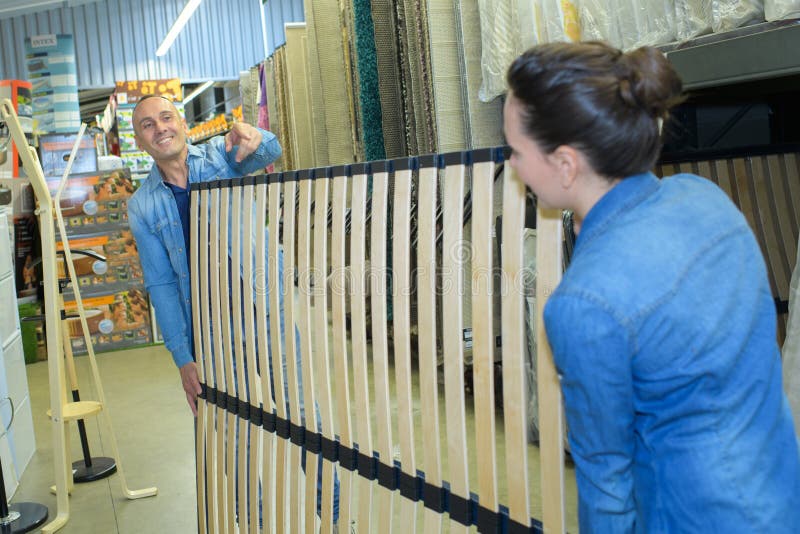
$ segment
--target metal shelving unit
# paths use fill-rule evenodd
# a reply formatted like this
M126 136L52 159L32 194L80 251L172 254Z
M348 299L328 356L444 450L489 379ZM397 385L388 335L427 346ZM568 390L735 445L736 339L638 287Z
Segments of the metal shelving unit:
M674 65L683 79L686 90L693 90L800 74L800 26L800 18L758 24L732 31L704 36L685 42L666 45L659 47Z

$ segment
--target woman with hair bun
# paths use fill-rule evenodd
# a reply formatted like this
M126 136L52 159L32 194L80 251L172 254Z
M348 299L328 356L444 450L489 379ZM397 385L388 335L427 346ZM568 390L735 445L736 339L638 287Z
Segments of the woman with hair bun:
M512 149L510 164L538 197L539 206L573 210L578 234L570 266L544 308L544 322L561 382L579 495L579 517L581 532L796 532L800 525L800 457L791 415L781 384L781 363L776 337L776 312L761 251L744 217L724 193L709 180L686 173L659 180L651 172L661 152L661 126L672 106L682 101L682 82L663 55L650 47L625 53L601 43L555 43L534 47L515 60L508 72L509 91L504 110L505 135Z

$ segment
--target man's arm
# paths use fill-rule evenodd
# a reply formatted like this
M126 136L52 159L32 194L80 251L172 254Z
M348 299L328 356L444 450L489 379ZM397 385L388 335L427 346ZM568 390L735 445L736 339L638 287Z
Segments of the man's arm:
M252 126L238 121L224 137L214 138L208 142L223 154L229 166L242 175L249 174L261 170L281 156L282 151L279 141L273 133Z
M145 287L149 293L156 312L158 322L163 334L166 348L171 352L173 359L181 374L182 381L190 407L196 416L195 396L201 392L195 364L192 357L188 330L179 296L177 276L170 264L168 254L161 241L150 229L142 218L138 210L138 203L132 200L129 204L129 224L136 241L145 281Z
M635 504L633 491L634 421L633 386L631 360L633 351L629 332L611 312L601 305L580 297L557 295L547 305L544 313L547 334L559 372L569 432L570 451L576 464L576 474L579 496L579 520L581 532L616 533L633 532L635 527Z

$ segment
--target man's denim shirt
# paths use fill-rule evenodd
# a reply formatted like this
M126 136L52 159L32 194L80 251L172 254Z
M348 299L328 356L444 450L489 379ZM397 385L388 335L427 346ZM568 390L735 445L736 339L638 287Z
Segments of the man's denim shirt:
M166 346L179 368L193 360L190 277L181 224L173 194L163 182L159 169L154 164L148 177L128 203L129 223L136 240L144 275L146 288L150 295ZM262 169L281 155L281 147L276 137L270 132L260 129L262 142L255 152L239 163L235 162L238 146L227 154L223 137L217 137L200 146L188 145L189 184L242 176Z
M592 208L583 223L569 268L546 306L543 316L563 389L571 449L576 466L581 531L605 533L636 532L797 532L800 527L800 471L797 442L790 412L781 385L781 365L776 337L776 312L761 251L743 215L714 183L693 175L679 175L660 181L650 173L623 179Z

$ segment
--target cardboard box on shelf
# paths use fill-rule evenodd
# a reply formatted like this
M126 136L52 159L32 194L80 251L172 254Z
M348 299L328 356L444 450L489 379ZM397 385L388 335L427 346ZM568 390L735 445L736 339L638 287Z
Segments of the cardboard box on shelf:
M130 289L107 295L83 297L83 302L89 334L94 349L98 352L151 343L150 316L149 305L143 289ZM77 314L77 301L69 300L64 302L67 315L66 327L69 334L73 351L80 354L87 351L80 317L71 317Z
M18 116L20 124L27 137L32 140L33 122L32 115L33 113L31 83L23 80L0 80L0 100L7 99L11 101ZM11 143L7 150L0 153L0 178L16 178L24 175L24 170L21 166L18 154L18 149L15 143Z
M67 235L71 237L77 235L95 233L109 229L115 229L127 224L127 202L135 189L128 170L118 169L102 173L79 175L71 175L60 199L61 212L64 219ZM51 180L49 185L54 195L58 188L59 180Z
M116 253L120 249L120 245L108 235L102 235L71 239L69 241L71 251L73 251L72 258L79 284L82 290L86 288L102 288L107 291L116 291L132 287L143 287L143 276L140 264L135 253L135 242L133 246L133 250L121 255ZM69 278L64 258L59 255L58 264L58 278ZM83 250L92 252L105 258L104 262L93 257L76 253L75 250ZM57 250L63 250L63 242L57 242Z
M77 134L47 134L39 137L39 150L42 167L45 176L60 179L66 167L68 159L77 138ZM90 136L83 136L71 168L72 174L97 172L97 155L94 138Z
M130 132L120 131L119 136L119 143L121 152L138 152L139 150L135 139L135 135L131 130Z

